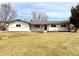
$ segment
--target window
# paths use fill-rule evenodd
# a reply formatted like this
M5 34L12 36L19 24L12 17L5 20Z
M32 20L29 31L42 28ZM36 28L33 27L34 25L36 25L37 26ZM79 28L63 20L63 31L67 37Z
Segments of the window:
M40 28L40 25L34 25L34 27Z
M56 25L51 25L51 27L56 27Z
M16 24L16 27L21 27L21 25L20 24Z
M66 25L61 25L61 27L66 27Z

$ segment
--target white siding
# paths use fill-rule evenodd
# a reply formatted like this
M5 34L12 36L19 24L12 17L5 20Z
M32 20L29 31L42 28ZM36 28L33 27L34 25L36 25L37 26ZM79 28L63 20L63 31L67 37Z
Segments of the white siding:
M10 23L8 27L8 31L30 31L30 27L28 23L23 22L19 21L14 22ZM22 26L20 27L16 27L16 24L20 24Z
M56 25L56 27L51 27L51 25L48 25L47 28L48 31L67 31L69 30L65 27L61 27L61 25Z

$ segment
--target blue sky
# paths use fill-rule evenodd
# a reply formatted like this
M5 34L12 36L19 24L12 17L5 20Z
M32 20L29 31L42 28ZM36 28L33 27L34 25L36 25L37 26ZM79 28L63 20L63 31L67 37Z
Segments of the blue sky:
M33 10L46 12L46 13L48 16L48 20L51 21L57 21L68 20L68 18L69 18L71 14L70 11L72 6L75 6L79 3L75 2L14 2L12 3L11 3L13 8L17 11L17 18L22 19L32 19L32 17L31 13Z

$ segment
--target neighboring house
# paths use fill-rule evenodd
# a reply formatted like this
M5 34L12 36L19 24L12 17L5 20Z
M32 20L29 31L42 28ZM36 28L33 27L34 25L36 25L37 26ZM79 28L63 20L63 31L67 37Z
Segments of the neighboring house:
M19 20L14 20L9 22L8 24L7 31L25 31L29 32L34 31L46 31L44 32L51 31L68 31L67 25L68 27L68 22L66 21L25 21L21 20L17 19Z

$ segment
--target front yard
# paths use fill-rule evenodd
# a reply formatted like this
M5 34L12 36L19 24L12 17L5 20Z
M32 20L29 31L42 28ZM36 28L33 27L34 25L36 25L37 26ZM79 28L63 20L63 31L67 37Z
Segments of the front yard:
M75 56L73 55L78 55L79 57L79 32L75 33L65 32L55 32L43 33L39 33L35 32L37 33L33 32L0 32L0 55L5 55L18 56L16 55L21 56L47 56L45 55L50 56L60 56L67 55L67 56L71 55Z

